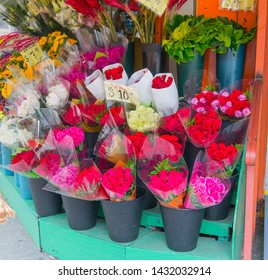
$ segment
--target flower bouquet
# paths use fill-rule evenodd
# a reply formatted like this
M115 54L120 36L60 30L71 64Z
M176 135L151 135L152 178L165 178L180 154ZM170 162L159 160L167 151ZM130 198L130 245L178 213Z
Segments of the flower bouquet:
M34 115L36 113L35 109L36 110L40 109L41 96L32 84L25 84L23 85L17 85L16 89L14 89L12 93L6 101L5 106L8 110L10 115L21 117L25 117L30 115Z
M64 109L66 109L61 113L60 117L64 125L81 127L83 119L82 116L81 112L77 104L76 104L72 102L68 102L65 107Z
M76 178L80 170L73 139L67 134L60 142L55 139L52 129L47 136L42 146L36 153L39 159L39 163L34 170L37 174L46 180L52 183L56 188L66 193L68 193L72 188Z
M184 203L184 208L195 209L200 209L209 207L217 205L222 201L229 191L231 187L231 183L229 178L225 177L219 178L215 171L216 170L211 169L212 166L206 161L205 153L202 151L200 151L196 158L193 170L191 176L187 192Z
M78 127L73 126L71 127L59 127L53 130L53 134L56 141L59 143L67 136L69 136L72 138L74 145L78 158L86 158L86 151L85 138L85 134L83 129Z
M154 135L149 135L145 140L141 150L138 162L138 175L146 185L150 191L163 206L174 208L182 208L183 204L183 200L186 190L188 171L187 165L182 157L182 153L179 154L176 146L171 142L164 138Z
M168 116L173 114L176 113L179 107L178 91L172 74L171 73L168 73L164 74L158 74L153 77L151 88L154 102L157 112L162 116Z
M189 105L185 105L184 107L179 110L179 116L184 126L187 135L189 139L196 147L201 148L207 147L209 145L214 141L219 134L222 122L220 116L216 111L212 110L205 112L195 112Z
M127 85L128 80L128 76L122 64L118 63L116 63L114 64L105 66L102 70L103 73L105 77L105 80L109 82L125 85Z
M140 103L144 105L151 106L153 105L153 98L151 89L152 79L153 81L153 76L149 69L145 68L140 70L133 73L128 82L128 86L131 87L135 88L139 90L139 97Z
M83 127L86 132L98 132L101 130L100 121L101 119L107 111L105 102L104 101L97 99L86 87L83 81L78 81L76 82L77 86L77 89L79 93L79 101L77 105L81 113L83 120Z
M125 107L126 109L127 123L129 127L132 132L141 132L145 133L154 132L158 129L159 125L160 116L159 115L152 107L143 105L138 105L126 104Z
M198 93L196 93L193 98L190 99L190 103L193 109L197 111L198 112L206 112L212 110L213 110L217 111L219 108L218 92L214 90L210 90L206 89Z
M125 107L119 103L114 103L113 105L109 107L107 111L102 115L99 121L100 125L104 126L104 125L108 123L108 124L118 128L122 131L125 127L127 122L126 120L126 116Z
M250 94L247 90L244 94L241 90L235 89L234 89L230 92L229 92L225 90L221 91L219 97L219 102L220 110L223 119L228 119L234 121L245 118L249 117L251 113L250 106Z
M106 99L105 91L104 86L104 82L105 78L101 70L95 70L90 76L86 77L85 82L85 84L87 88L97 99L104 100Z
M206 148L206 154L208 158L208 164L213 171L217 176L221 178L225 177L229 177L232 175L239 160L243 151L244 145L242 144L233 144L227 145L224 143L215 143L215 142Z
M186 135L184 127L180 119L179 114L179 113L180 108L176 113L168 116L165 116L161 117L159 124L159 128L157 131L157 133L161 135L162 134L169 133L174 134L178 136L183 139L184 137L185 139Z

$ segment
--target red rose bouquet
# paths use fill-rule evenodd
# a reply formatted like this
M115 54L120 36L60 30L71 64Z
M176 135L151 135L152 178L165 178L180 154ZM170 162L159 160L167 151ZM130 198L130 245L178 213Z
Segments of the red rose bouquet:
M165 74L159 74L155 75L152 81L151 90L152 90L153 100L157 111L160 115L161 116L168 116L176 113L179 105L178 92L173 76L170 72Z
M127 134L126 137L130 140L133 145L135 149L136 158L139 158L140 152L145 140L147 136L144 133L140 132L136 132L132 134Z
M160 123L158 131L157 131L159 134L170 133L177 135L180 137L186 137L185 130L183 125L180 119L179 114L179 113L180 108L176 113L168 116L165 116L161 118L159 123Z
M173 144L163 138L151 135L147 137L142 148L138 162L138 175L161 204L168 207L175 208L182 208L183 204L183 199L186 191L188 172L187 166L183 158L177 156L176 151ZM149 146L154 146L149 150Z
M73 188L70 192L72 196L82 199L87 200L98 200L107 199L109 198L101 183L102 174L98 168L95 164L92 159L88 159L80 161L80 166L81 170L77 176L74 183Z
M231 93L227 91L222 91L220 94L219 99L220 111L222 114L224 119L225 118L238 120L236 119L241 119L249 117L251 113L250 106L250 94L248 90L244 93L240 90L236 89L232 89Z
M97 132L101 131L100 120L107 111L105 102L104 101L96 99L96 97L92 94L89 91L86 87L84 83L80 81L77 81L76 85L79 93L79 100L78 105L77 105L81 113L83 119L83 123L82 125L85 132Z
M124 106L119 104L115 103L105 111L105 113L100 116L99 121L100 125L104 126L106 124L112 125L113 127L117 127L123 130L126 125L126 115Z
M5 166L5 168L9 169L17 173L19 173L26 177L37 178L39 177L36 173L32 171L38 164L39 160L34 151L24 148L22 148L15 151L11 156L11 161L9 166Z
M65 125L73 126L77 126L78 127L82 125L82 121L83 121L81 112L78 106L78 105L75 104L71 102L69 102L67 107L64 112L60 115L61 119Z
M192 174L190 180L187 192L184 203L184 208L195 209L205 208L219 204L224 198L229 191L231 187L231 181L227 178L218 178L217 174L214 173L214 170L211 170L211 165L209 165L205 159L205 155L203 151L200 151L196 158Z
M201 92L196 94L195 95L194 97L190 99L190 103L193 109L197 111L198 112L206 112L211 110L215 110L217 111L219 107L219 102L218 98L219 94L215 91L205 90Z
M128 86L131 87L138 89L139 93L139 99L140 103L149 106L153 106L153 98L151 89L152 79L153 81L153 76L149 69L145 68L135 72L131 76L128 82Z
M118 63L113 64L109 65L108 65L102 69L102 71L105 77L106 81L123 85L127 85L128 80L128 76L122 64Z
M220 130L222 121L218 113L213 110L208 111L203 113L204 112L194 112L190 106L186 106L179 110L179 114L181 121L183 124L186 132L189 139L196 147L201 148L206 147L214 141L218 135Z
M234 144L227 145L223 143L212 143L211 145L206 148L206 152L208 159L208 164L218 177L230 177L232 174L242 154L244 145L240 144L238 144L232 145Z

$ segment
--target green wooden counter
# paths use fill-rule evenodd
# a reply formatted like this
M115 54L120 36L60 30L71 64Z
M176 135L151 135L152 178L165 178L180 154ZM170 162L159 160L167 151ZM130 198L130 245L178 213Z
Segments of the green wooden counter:
M234 204L229 213L228 217L224 220L216 222L203 220L200 235L196 249L192 251L180 253L168 249L166 245L162 222L158 207L143 212L140 231L138 239L132 242L122 244L111 241L108 234L105 222L100 211L97 224L94 228L84 231L78 231L71 229L68 225L65 213L48 217L41 218L36 214L32 200L25 200L21 198L18 188L14 186L14 178L5 176L1 172L0 179L0 192L2 192L9 204L16 212L16 214L32 238L37 247L55 257L64 260L152 260L156 259L161 260L220 260L241 259L244 229L245 195L246 177L244 164L242 165L239 172L239 178L236 191L233 198Z

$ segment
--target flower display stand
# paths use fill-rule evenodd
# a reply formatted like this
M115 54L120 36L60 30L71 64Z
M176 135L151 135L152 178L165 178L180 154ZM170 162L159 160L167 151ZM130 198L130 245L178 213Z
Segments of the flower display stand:
M59 259L66 260L139 260L143 259L184 260L224 260L241 259L241 255L244 231L245 191L246 182L245 165L242 163L239 173L239 178L237 186L237 190L234 194L234 204L227 218L221 221L209 221L203 220L200 234L196 248L188 252L176 252L171 250L167 247L164 233L162 229L163 225L160 214L159 207L143 211L140 230L138 239L128 243L121 243L113 242L109 237L107 227L100 211L96 226L89 230L79 231L70 228L65 213L55 215L47 217L40 217L36 214L33 201L22 199L19 192L19 188L15 187L13 177L6 177L1 171L0 180L0 190L3 194L30 235L38 248L43 251Z

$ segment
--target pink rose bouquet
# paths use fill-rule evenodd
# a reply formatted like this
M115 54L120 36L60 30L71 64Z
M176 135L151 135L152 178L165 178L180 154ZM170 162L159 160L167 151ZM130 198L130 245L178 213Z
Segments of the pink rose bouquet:
M220 178L219 177L212 165L208 163L205 153L202 150L197 156L195 162L184 203L184 208L196 209L205 208L219 204L224 198L231 188L231 184L230 179L226 177Z

